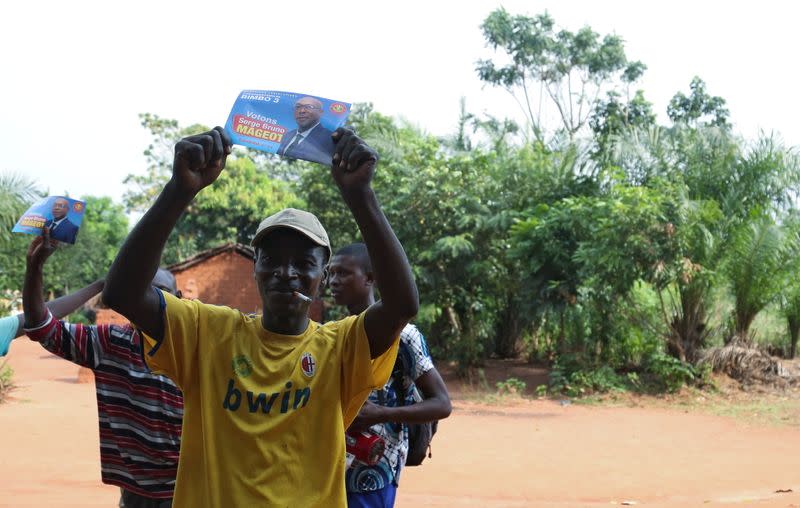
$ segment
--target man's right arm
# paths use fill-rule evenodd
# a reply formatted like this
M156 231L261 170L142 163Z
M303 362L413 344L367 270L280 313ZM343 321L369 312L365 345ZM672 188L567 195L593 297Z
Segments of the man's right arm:
M371 358L376 359L391 349L406 324L417 314L419 307L418 293L413 274L404 250L380 206L371 185L378 157L377 153L350 129L340 128L335 133L337 140L336 150L331 167L331 172L345 202L350 209L368 250L375 279L381 298L365 311L364 326L368 340Z
M165 187L152 206L132 230L117 255L108 273L103 293L103 300L106 305L124 316L147 334L158 340L163 337L163 328L159 296L152 288L151 282L158 268L165 244L171 232L181 215L194 196L185 192L172 180Z
M152 289L151 282L158 268L166 241L181 215L198 192L215 181L224 167L227 155L231 152L231 140L222 128L216 126L214 130L195 136L185 138L176 144L172 177L155 202L130 233L119 252L108 273L103 294L104 303L127 318L148 335L160 341L164 335L160 296Z
M27 254L27 263L23 289L23 307L26 324L25 331L32 340L39 342L49 351L79 365L94 368L99 364L103 349L97 331L97 327L67 324L54 318L51 312L45 304L43 296L43 268L46 261L56 248L46 232L43 237L38 237L33 240ZM79 304L79 298L92 296L99 291L99 286L93 293L87 288L66 297L55 306L58 313L70 311L72 305Z

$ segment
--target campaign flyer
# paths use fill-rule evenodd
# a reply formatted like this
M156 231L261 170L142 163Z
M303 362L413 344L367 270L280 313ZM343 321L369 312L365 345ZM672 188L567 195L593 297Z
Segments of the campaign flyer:
M49 196L32 205L22 216L13 228L12 232L41 235L46 227L49 231L51 239L71 244L75 243L77 233L80 227L85 211L85 202L62 196Z
M334 130L344 125L351 108L351 104L306 94L276 91L245 90L240 93L234 104L226 124L226 129L230 135L234 144L249 147L295 159L301 159L330 166L334 150L334 143L331 136Z

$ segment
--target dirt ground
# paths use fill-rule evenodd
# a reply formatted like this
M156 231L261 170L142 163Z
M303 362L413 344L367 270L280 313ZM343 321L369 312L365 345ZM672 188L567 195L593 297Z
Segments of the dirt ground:
M776 426L745 419L712 415L697 408L613 407L538 400L477 398L470 387L450 383L455 398L453 416L441 423L433 444L433 456L421 467L405 469L398 497L397 508L432 507L584 507L630 505L670 507L717 506L800 507L800 428L795 421ZM19 387L9 402L0 406L0 506L71 507L115 506L118 489L100 484L98 441L93 384L77 382L78 368L49 354L23 338L12 345L9 361ZM496 377L541 378L541 371L522 372L522 364L500 365L481 384L493 386Z

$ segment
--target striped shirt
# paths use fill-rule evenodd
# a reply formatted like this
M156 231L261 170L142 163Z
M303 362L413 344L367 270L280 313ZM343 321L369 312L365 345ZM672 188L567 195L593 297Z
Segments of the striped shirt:
M101 469L102 483L115 485L145 497L159 499L172 499L177 470L183 412L183 400L181 392L169 378L151 373L143 361L140 335L130 326L106 325L92 326L66 323L54 319L51 314L41 326L25 330L30 339L39 342L49 352L94 371L99 424Z

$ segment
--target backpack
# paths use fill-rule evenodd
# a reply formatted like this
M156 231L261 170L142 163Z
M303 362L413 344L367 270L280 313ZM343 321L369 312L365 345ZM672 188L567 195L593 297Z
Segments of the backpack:
M433 436L437 431L438 421L423 423L411 423L407 424L409 432L408 454L405 464L407 466L420 466L426 457L431 458L431 443ZM402 395L398 397L398 406L405 406L405 390L403 390L403 374L404 370L401 365L401 368L395 368L392 374L393 383L395 384L395 392ZM398 365L403 363L398 355ZM400 390L396 389L400 386Z

